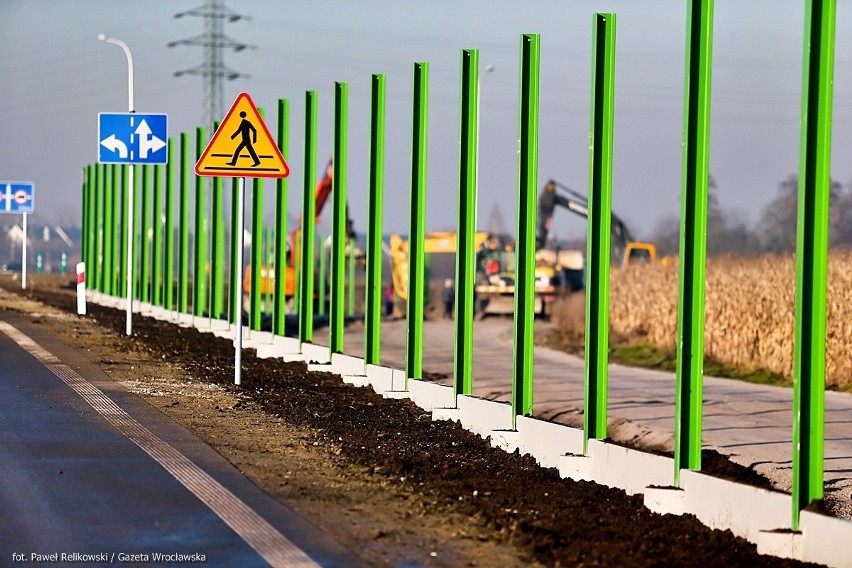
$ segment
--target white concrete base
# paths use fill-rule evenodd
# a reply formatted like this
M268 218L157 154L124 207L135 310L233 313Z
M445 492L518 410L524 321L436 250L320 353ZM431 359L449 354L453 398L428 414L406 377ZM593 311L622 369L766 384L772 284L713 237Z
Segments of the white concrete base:
M515 452L518 448L520 440L520 433L515 430L493 430L490 435L490 443L492 447L498 448L510 453Z
M326 364L330 363L330 352L329 347L308 343L303 343L301 346L301 352L307 362L319 364Z
M356 387L369 387L370 385L368 379L366 375L342 375L342 379L344 383L349 384Z
M651 511L660 515L669 514L681 516L685 513L685 491L676 487L646 487L644 494L644 506Z
M152 306L148 314L151 317L157 319L161 319L166 310L161 306Z
M227 320L217 319L212 319L210 322L210 327L211 331L215 332L220 331L225 331L230 332L230 328L231 328L230 324Z
M560 457L558 465L559 473L561 477L570 479L576 481L594 481L595 477L595 466L593 458L589 456L577 455L565 455Z
M208 331L211 327L211 322L210 318L205 317L201 316L196 316L193 320L192 325L200 331Z
M185 313L180 313L177 320L178 325L185 327L193 327L194 315Z
M340 353L333 353L331 356L331 364L335 369L336 372L342 375L366 375L364 359L357 357L350 356Z
M729 529L734 535L742 537L754 542L759 532L763 530L791 529L792 500L790 495L723 480L696 471L682 470L680 474L680 485L686 492L685 511L696 516L702 523L711 528L722 530Z
M433 408L432 413L432 421L444 420L460 422L460 412L458 408Z
M399 391L387 390L382 393L382 398L393 399L410 399L410 391Z
M852 568L852 525L852 521L822 515L803 510L800 515L799 529L805 537L802 543L802 560L819 563L838 568Z
M459 395L456 400L457 406L460 411L460 419L463 427L485 438L491 435L492 430L506 430L512 428L512 408L511 404L465 395Z
M523 453L531 455L542 467L553 468L558 467L560 457L567 454L582 454L583 446L583 434L581 430L564 425L524 416L517 416L516 421L516 428L520 435L519 450Z
M394 389L393 368L378 365L368 364L366 368L367 377L366 381L368 385L372 387L377 394L381 394L386 391L397 390L403 390L402 388Z
M247 348L256 348L261 345L271 345L273 342L273 336L271 332L255 330L251 330L247 327L244 327L243 336L243 345Z
M225 329L213 329L209 330L214 336L225 339L231 340L235 340L235 334L236 328L232 329L229 327Z
M269 358L283 358L287 357L288 360L304 360L299 351L299 341L295 338L278 336L274 336L270 344L260 344L255 347L257 357L262 359ZM292 357L297 354L299 357Z
M317 372L330 373L337 374L334 368L330 362L326 363L313 363L309 362L306 369L310 372Z
M436 407L449 407L454 406L455 399L453 387L423 380L415 380L413 379L408 381L408 388L411 400L420 407L427 411L431 411Z
M803 544L803 533L786 530L780 531L760 531L757 536L756 540L757 550L758 554L770 555L782 558L798 560L802 560Z

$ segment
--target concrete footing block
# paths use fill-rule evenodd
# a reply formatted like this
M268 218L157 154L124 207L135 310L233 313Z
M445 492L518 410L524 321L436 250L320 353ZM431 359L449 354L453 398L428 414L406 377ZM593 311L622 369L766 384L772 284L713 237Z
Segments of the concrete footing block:
M147 316L157 319L162 319L164 312L165 314L165 309L161 306L152 306Z
M364 358L362 358L351 356L340 353L333 353L331 356L331 364L335 369L336 372L342 375L366 375Z
M507 430L512 428L512 408L511 404L465 395L458 395L455 401L460 412L460 420L463 427L485 438L491 435L492 430Z
M243 345L247 348L256 348L261 345L273 345L273 336L271 332L255 330L251 330L245 326L243 334Z
M432 409L432 421L445 420L459 422L460 420L460 412L458 408L443 408L437 407Z
M210 322L210 327L211 331L230 331L231 325L227 320L217 319L212 319Z
M589 440L588 447L588 454L592 457L595 464L595 476L594 480L598 483L624 490L628 495L642 494L647 486L667 486L673 482L674 462L672 458L654 455L598 440Z
M580 455L564 455L559 458L558 466L558 470L561 477L570 479L576 481L594 481L595 475L595 465L592 457Z
M342 379L344 383L349 384L356 387L369 387L370 385L368 379L366 375L342 375Z
M759 532L763 530L790 529L792 504L791 495L716 478L696 471L682 470L680 474L680 484L686 493L685 511L694 515L709 528L724 530L729 529L733 534L754 542Z
M193 327L194 315L185 313L179 313L177 321L178 325L185 327Z
M330 363L330 352L329 347L308 343L303 343L301 346L301 352L307 362L319 364L326 364Z
M490 443L492 447L501 449L508 453L512 453L519 449L520 437L521 439L520 433L516 430L493 430L490 435Z
M420 407L427 411L431 411L436 407L449 407L454 406L455 402L453 387L423 380L409 380L408 383L409 398Z
M662 487L650 486L645 488L643 498L644 506L651 511L660 515L669 514L681 516L685 513L685 493L682 489L675 487Z
M782 558L797 560L802 560L803 552L803 537L802 533L788 530L780 530L776 531L759 531L755 540L758 554L770 555Z
M802 511L800 515L799 529L804 536L802 544L802 560L823 564L837 568L852 568L852 554L849 543L852 542L852 521L835 517L831 517L808 511Z
M236 328L231 329L231 326L226 329L211 329L210 332L213 335L220 338L231 340L235 339Z
M194 317L192 325L200 331L205 331L205 332L209 330L211 326L210 322L210 318L205 317L201 316Z
M369 364L366 366L367 378L367 384L372 387L377 394L381 394L387 391L403 389L394 389L393 374L394 368L379 365Z
M387 390L382 393L383 398L390 399L410 399L410 393L411 392L407 391Z
M516 428L520 436L519 449L522 453L531 455L543 467L554 468L558 467L560 457L566 454L581 454L583 447L583 434L581 430L560 424L525 416L517 416L516 421Z

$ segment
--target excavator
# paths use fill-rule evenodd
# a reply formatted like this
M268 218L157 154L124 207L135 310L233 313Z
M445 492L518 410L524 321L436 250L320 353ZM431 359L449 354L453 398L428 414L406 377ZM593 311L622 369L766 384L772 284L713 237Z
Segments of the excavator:
M296 276L296 270L293 266L297 266L301 255L300 243L301 223L301 218L300 223L289 235L289 249L290 253L287 257L285 289L285 295L288 301L295 296ZM330 157L327 163L322 177L316 184L314 193L316 222L320 222L320 216L332 191L333 183L333 159ZM275 275L274 266L261 266L260 295L273 294L275 283ZM354 247L355 237L354 226L347 207L346 212L347 219L346 223L347 239L350 245ZM246 268L243 285L245 294L249 294L251 289L251 265Z
M546 183L539 196L537 211L535 283L535 313L547 317L553 301L559 296L583 289L585 261L583 251L547 248L548 237L556 207L562 207L584 218L588 218L588 203L586 198L563 184L551 179ZM482 253L482 270L478 272L477 295L480 314L508 314L514 311L514 267L510 265L514 257L514 246L506 246L505 251L484 249ZM635 241L626 225L620 218L613 214L611 222L614 264L624 269L628 264L652 261L656 258L656 247L652 244Z

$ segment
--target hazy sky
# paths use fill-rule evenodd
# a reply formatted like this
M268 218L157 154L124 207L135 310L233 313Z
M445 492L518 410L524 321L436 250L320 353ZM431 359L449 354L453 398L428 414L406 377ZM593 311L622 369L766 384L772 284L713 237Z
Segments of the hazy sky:
M487 228L491 211L498 205L510 230L514 232L517 184L518 78L520 34L541 33L541 101L539 186L552 177L585 194L587 189L592 14L611 11L617 13L617 40L613 209L640 237L649 233L660 218L679 214L686 0L360 0L225 0L226 7L252 19L224 25L227 36L257 48L224 55L226 66L250 76L225 83L224 112L240 91L249 92L256 104L267 108L267 123L273 126L277 98L289 98L291 111L289 211L296 216L301 202L305 90L319 91L318 171L332 151L333 82L349 82L349 200L357 230L365 230L370 76L377 72L387 74L387 130L385 228L389 231L407 231L410 175L412 63L418 60L430 63L427 229L454 228L456 212L459 63L461 48L480 48L481 91L479 227ZM174 72L201 64L201 47L167 47L168 42L199 36L203 31L201 18L174 18L174 14L201 6L204 0L0 0L0 180L30 180L36 183L35 223L80 224L80 169L97 160L97 113L127 111L127 70L122 50L96 40L100 32L125 40L135 56L136 111L168 113L171 137L194 129L202 119L202 86L200 77L173 77ZM798 168L803 14L804 0L716 0L711 141L711 167L721 205L754 221L764 205L776 196L778 183ZM838 0L833 137L833 176L847 186L852 179L852 0ZM583 220L565 211L558 213L553 229L557 237L579 238L586 232ZM267 217L271 218L274 184L266 182Z

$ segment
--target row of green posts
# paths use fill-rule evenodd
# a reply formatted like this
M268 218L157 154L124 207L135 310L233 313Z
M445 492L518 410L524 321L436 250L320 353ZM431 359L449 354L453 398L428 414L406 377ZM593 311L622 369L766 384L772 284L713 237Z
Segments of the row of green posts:
M805 18L797 252L793 435L793 528L797 530L800 510L823 495L824 384L828 215L835 14L835 0L807 0ZM713 21L714 0L688 0L682 176L675 428L675 486L682 468L700 470L701 462L705 276ZM140 252L134 298L178 312L222 317L225 312L223 179L212 182L212 217L208 217L205 180L195 177L195 216L190 223L191 159L190 133L179 135L179 160L174 162L175 140L169 140L167 166L143 166L136 247ZM591 104L584 417L584 440L606 438L611 195L612 187L616 14L594 14L591 66ZM517 218L517 264L513 343L512 396L513 416L533 414L533 311L538 142L540 37L525 33L520 39ZM478 49L464 49L461 58L454 369L453 379L455 394L472 394L474 251L478 149ZM117 297L126 278L122 252L126 250L127 166L88 165L83 171L84 256L91 288ZM424 266L427 124L430 67L424 61L413 64L408 294L407 315L405 372L409 380L422 378L424 301L427 293ZM385 109L385 76L376 73L371 78L369 180L364 315L366 364L380 363ZM330 279L329 352L343 352L345 281L348 84L335 82L332 243L328 269ZM275 289L271 299L272 331L284 335L287 180L277 180L275 227L263 232L263 181L255 178L252 188L252 280L248 326L261 329L259 277L264 252L274 257ZM305 101L301 264L297 269L298 338L303 342L313 341L316 250L313 188L316 168L317 92L307 91ZM278 100L277 141L284 155L288 155L289 125L288 100ZM240 279L234 260L238 231L232 217L230 282ZM237 323L240 297L229 298L228 321ZM195 129L195 159L205 147L205 128ZM232 180L231 203L239 199L236 180ZM350 275L349 310L353 312L354 292ZM208 232L213 250L208 257Z

